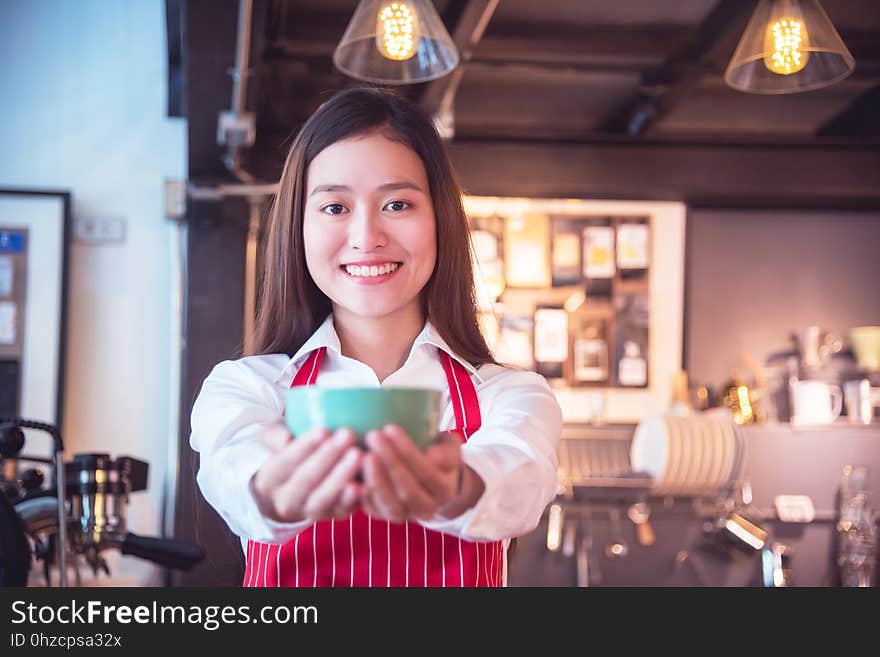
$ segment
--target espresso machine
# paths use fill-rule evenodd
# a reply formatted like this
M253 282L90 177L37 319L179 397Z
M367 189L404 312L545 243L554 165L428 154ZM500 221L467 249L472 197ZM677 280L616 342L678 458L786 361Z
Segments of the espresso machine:
M199 546L175 540L142 536L127 531L127 511L129 495L147 489L148 463L128 456L114 458L104 453L75 454L70 462L62 462L63 442L59 430L53 425L12 417L0 417L0 526L3 543L0 547L0 585L26 586L32 560L42 561L47 585L51 585L50 567L57 566L59 587L67 587L68 571L72 567L79 584L79 564L84 560L96 576L100 570L109 575L109 568L102 554L107 550L119 550L122 554L136 556L168 568L187 570L205 558L205 552ZM52 435L54 456L50 459L21 455L26 440L22 429L40 430ZM50 486L39 468L20 469L20 464L25 462L49 465L54 471L54 486Z
M794 421L797 414L796 403L799 399L801 407L814 406L820 402L824 404L826 395L831 400L831 418L807 418L808 423L827 423L842 412L849 414L842 405L844 388L848 382L862 380L865 376L843 338L831 331L818 326L809 326L791 332L789 348L770 354L765 363L768 399L774 420L785 422Z

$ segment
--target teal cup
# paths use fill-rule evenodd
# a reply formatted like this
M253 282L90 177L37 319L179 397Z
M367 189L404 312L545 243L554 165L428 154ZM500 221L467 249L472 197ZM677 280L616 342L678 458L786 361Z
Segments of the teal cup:
M367 431L381 428L388 424L396 424L402 427L420 449L426 448L436 438L440 419L441 392L433 389L421 388L325 388L314 386L300 386L286 390L285 405L285 422L294 437L319 426L332 431L342 428L350 428L356 433L361 447Z

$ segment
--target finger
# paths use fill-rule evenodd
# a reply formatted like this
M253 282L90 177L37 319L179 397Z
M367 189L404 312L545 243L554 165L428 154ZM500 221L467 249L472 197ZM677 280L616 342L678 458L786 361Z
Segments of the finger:
M441 435L438 441L422 454L403 430L395 425L389 425L386 430L394 447L408 465L410 470L421 486L425 490L437 501L444 501L448 499L453 488L452 475L455 471L460 460L460 445L456 442L457 436Z
M369 516L377 517L381 517L380 510L376 504L374 492L367 483L366 470L366 463L369 456L367 453L362 461L361 478L361 497L360 502L362 510Z
M368 445L381 460L395 495L409 513L406 515L414 515L421 518L430 517L438 506L438 502L422 483L420 475L414 475L411 469L411 463L406 461L397 448L391 437L382 432L371 436ZM418 468L423 471L427 470L430 466L421 454L417 453ZM407 435L401 431L406 441L412 447L412 443Z
M425 458L435 466L444 469L453 470L458 468L461 460L461 448L462 442L459 434L455 432L445 432L439 435L438 440L429 447L425 452Z
M357 447L349 447L328 473L311 492L308 496L304 505L304 510L307 516L314 519L324 518L331 515L339 500L347 483L351 480L360 467L362 453Z
M374 454L366 454L364 461L364 468L365 482L370 494L370 500L379 516L394 522L402 522L405 518L405 510L394 494L391 484L379 458Z
M348 482L345 486L332 512L332 517L337 518L345 518L349 516L354 512L361 500L363 489L361 485L356 482Z
M428 470L431 466L425 462L419 453L418 465L414 467L402 458L395 446L387 436L383 435L376 439L377 447L376 454L381 458L395 494L408 511L407 515L414 515L420 518L431 517L442 499L435 498L430 488L423 483L426 479L431 480Z
M288 499L288 503L295 508L303 508L307 499L338 462L345 451L353 445L355 438L354 433L348 429L340 429L327 439L292 471L288 475L286 481L280 486L277 494L280 499Z
M390 440L403 460L414 467L425 467L429 464L425 455L401 426L394 424L389 424L384 427L382 431Z
M374 517L379 517L380 515L376 506L373 500L373 495L366 486L363 490L361 497L361 507L365 514Z
M365 492L362 502L362 508L367 515L373 518L383 518L384 516L376 504L373 495Z
M383 429L383 433L387 436L400 458L409 468L420 481L423 476L428 476L436 466L428 457L427 452L422 452L405 431L399 425L389 424ZM433 449L437 450L436 442ZM449 450L449 444L444 448Z
M391 437L395 447L405 461L414 469L437 467L451 470L456 468L460 459L461 437L459 433L452 431L439 433L436 439L424 452L419 449L402 428L397 425L392 424L385 427L384 432Z
M316 429L305 433L293 440L279 451L271 455L259 470L256 483L264 490L271 490L285 483L296 468L322 445L331 434L327 429Z

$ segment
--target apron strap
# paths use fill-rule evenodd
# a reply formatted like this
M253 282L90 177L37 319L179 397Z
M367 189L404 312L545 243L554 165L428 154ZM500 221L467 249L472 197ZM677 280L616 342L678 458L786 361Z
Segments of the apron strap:
M453 408L455 414L456 428L462 431L466 441L481 425L481 416L475 388L468 372L459 362L452 358L444 351L438 348L443 366L446 375Z
M312 385L316 382L319 370L326 351L326 347L321 347L311 352L303 364L298 370L291 383L291 387L295 387L305 385Z

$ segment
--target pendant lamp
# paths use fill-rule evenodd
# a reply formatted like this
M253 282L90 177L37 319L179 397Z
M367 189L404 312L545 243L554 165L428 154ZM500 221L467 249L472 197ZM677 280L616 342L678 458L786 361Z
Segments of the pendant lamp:
M762 94L786 94L807 91L830 85L845 78L853 71L855 62L818 0L761 0L752 16L724 75L727 84L740 91Z
M333 56L334 65L343 73L358 80L383 84L411 84L433 80L449 73L459 64L459 53L430 0L361 0Z

